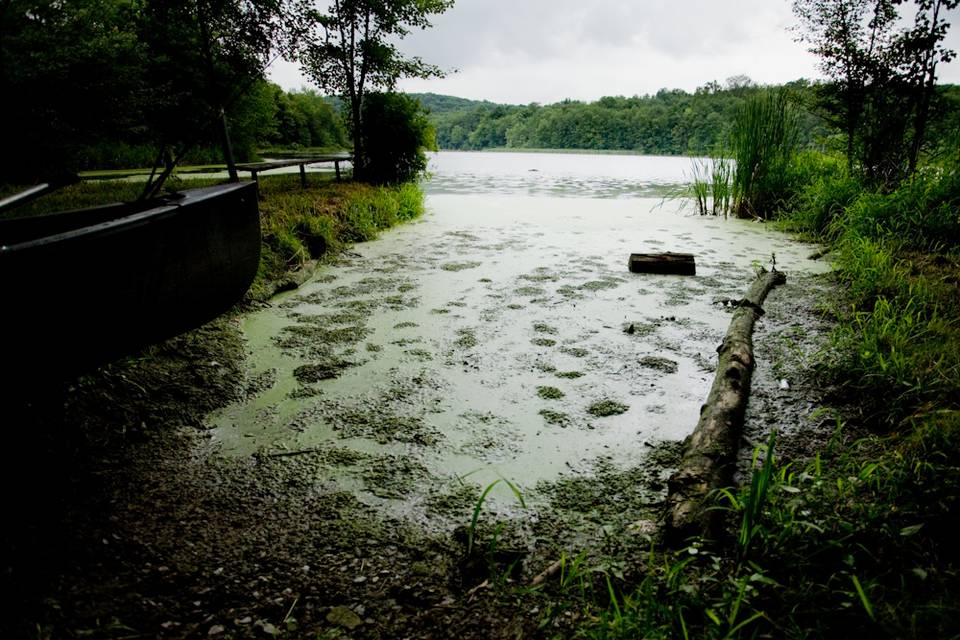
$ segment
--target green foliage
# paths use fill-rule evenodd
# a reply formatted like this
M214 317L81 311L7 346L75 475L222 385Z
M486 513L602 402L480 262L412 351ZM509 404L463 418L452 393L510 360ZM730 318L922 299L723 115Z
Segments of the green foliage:
M736 166L733 178L733 209L738 216L766 219L774 216L788 201L793 191L791 183L791 167L799 147L799 121L795 108L790 104L788 91L782 89L774 92L763 92L748 98L736 113L732 135L732 151Z
M81 148L101 140L113 141L136 133L144 94L148 92L145 86L148 51L137 30L139 22L138 4L121 0L92 0L88 2L65 4L49 0L40 2L18 1L6 3L0 14L0 90L3 96L4 114L0 127L5 146L0 172L4 180L20 180L27 183L76 168Z
M800 20L799 37L819 59L819 67L832 82L821 87L819 104L845 135L848 166L874 187L889 191L895 188L918 168L922 150L929 142L930 122L935 111L937 65L952 60L956 53L943 45L950 23L948 12L960 4L957 0L922 0L910 4L914 14L901 10L901 0L793 0L793 10Z
M626 97L605 97L593 103L566 101L550 105L508 105L466 100L431 94L414 94L430 112L430 118L436 128L438 146L443 149L477 149L500 148L624 150L647 154L702 155L727 145L736 110L748 97L763 90L748 82L729 83L725 89L716 83L709 83L692 93L664 89L653 95ZM800 143L804 146L815 146L830 133L816 116L805 111L800 113ZM801 81L789 85L792 90L804 96L812 96L813 87Z
M285 92L276 85L271 85L276 106L274 117L276 121L276 129L263 142L278 146L292 149L313 148L341 149L349 146L348 136L344 124L330 101L311 90Z
M370 93L363 103L363 120L362 143L367 156L365 179L375 184L394 184L416 180L426 169L428 161L423 150L436 148L435 134L421 107L417 101L403 94L393 93Z
M245 2L210 0L186 3L127 0L86 0L82 2L17 2L8 3L0 13L0 92L4 96L5 116L0 126L7 149L0 173L4 180L32 181L67 171L97 168L152 166L162 149L181 160L222 160L222 155L209 151L220 146L220 109L225 107L238 157L251 160L257 143L276 127L267 85L260 80L268 51L278 40L280 2L265 0Z
M376 90L392 91L398 79L406 77L424 78L442 76L443 72L438 67L423 62L420 58L403 56L396 44L413 30L429 28L431 16L445 11L453 5L453 0L395 0L388 2L365 0L341 0L328 5L325 12L310 10L299 16L298 46L304 70L318 86L342 99L347 109L354 154L353 169L355 179L365 179L368 161L364 145L367 125L364 114L364 106L369 92Z
M863 188L859 180L848 174L845 162L835 157L815 152L804 152L799 155L791 167L792 176L791 181L796 189L795 194L786 211L781 211L786 228L818 238L826 237L838 230L834 223L863 192Z
M960 242L960 170L932 170L917 173L897 190L887 195L879 194L865 194L850 206L842 225L851 233L872 238L893 238L905 249L935 250L939 248L956 248Z
M815 177L801 192L796 210L787 217L788 224L832 243L837 252L838 275L848 291L844 306L835 309L840 321L833 337L832 357L823 364L827 376L856 394L872 423L885 429L896 426L918 408L929 404L954 407L960 388L960 306L956 294L956 252L960 242L960 181L956 170L931 168L920 171L890 194L879 193L857 188L857 181L841 174L832 177L812 171Z

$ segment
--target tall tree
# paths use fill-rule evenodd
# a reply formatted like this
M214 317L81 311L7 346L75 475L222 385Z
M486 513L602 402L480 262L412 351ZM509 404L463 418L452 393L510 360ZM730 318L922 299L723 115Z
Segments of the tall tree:
M144 0L147 29L144 34L154 55L153 62L155 77L165 85L165 91L158 101L156 128L160 136L161 147L176 146L182 150L197 142L207 128L216 122L224 157L232 177L236 177L225 109L260 78L279 42L288 18L288 4L283 0ZM173 161L168 161L164 176L172 169Z
M892 188L914 171L927 136L928 121L935 90L937 64L953 59L954 53L942 45L949 25L944 13L960 5L960 0L794 0L793 9L800 21L798 39L809 44L809 50L819 56L821 69L831 81L824 90L824 106L836 116L846 135L848 164L852 170L856 160L864 177L876 185ZM913 7L913 27L899 29L900 9Z
M140 116L145 105L147 50L137 33L140 20L137 3L132 0L88 0L64 3L53 0L14 0L0 3L0 85L4 114L0 122L0 134L6 150L0 160L0 180L31 181L50 178L52 174L77 170L82 161L84 148L94 143L138 136L143 124Z
M793 10L802 23L797 31L799 41L808 43L810 51L818 56L820 69L833 82L824 88L828 110L834 114L846 137L848 166L852 171L856 155L855 144L866 106L868 88L876 80L879 73L890 66L894 23L897 17L896 0L793 0Z
M915 170L922 146L925 141L932 103L935 93L937 64L950 62L955 57L955 52L945 47L943 43L949 23L945 15L946 11L954 9L960 4L960 0L917 0L918 9L915 15L913 27L905 32L901 39L902 57L906 65L905 74L911 84L918 87L918 98L915 111L913 139L910 147L909 160L909 169L911 173Z
M430 17L445 11L453 5L453 0L332 0L326 12L308 11L303 13L310 20L300 47L300 57L306 74L324 90L342 97L349 106L349 124L354 150L354 176L362 179L367 161L363 142L363 100L369 90L393 90L397 80L404 77L436 77L444 75L440 69L416 57L407 57L400 52L395 43L410 33L411 29L425 29L431 26Z

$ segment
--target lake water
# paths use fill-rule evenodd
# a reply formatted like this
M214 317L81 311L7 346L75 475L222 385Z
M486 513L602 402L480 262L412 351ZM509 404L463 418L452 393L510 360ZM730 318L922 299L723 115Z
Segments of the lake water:
M442 152L431 157L425 217L358 246L297 291L287 294L245 320L251 382L248 399L211 416L213 447L226 456L305 454L323 462L317 468L317 490L351 490L367 502L429 520L432 500L468 483L482 487L499 478L510 479L535 503L539 489L562 478L593 473L598 465L629 468L659 442L680 440L692 432L713 378L716 351L731 317L718 300L741 297L754 276L754 269L775 254L777 267L788 272L821 272L826 266L806 259L812 249L760 223L696 216L678 200L663 199L682 185L690 159L618 155ZM630 252L685 251L696 254L697 276L632 275L626 267ZM501 505L511 502L509 492L501 493Z

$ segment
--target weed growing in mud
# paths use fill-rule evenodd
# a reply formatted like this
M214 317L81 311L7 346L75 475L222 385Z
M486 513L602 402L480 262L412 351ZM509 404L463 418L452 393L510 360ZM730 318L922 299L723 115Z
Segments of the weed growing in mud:
M630 406L610 399L605 399L592 403L587 409L588 413L596 417L604 417L622 414L628 411Z
M499 478L488 485L483 491L475 503L470 523L467 534L467 556L469 557L473 552L477 531L478 520L484 504L491 491L501 482L507 485L521 507L525 509L526 505L522 494L517 486L513 483L505 478Z
M882 627L890 637L947 637L960 628L960 612L938 594L951 593L960 563L960 556L953 541L955 498L945 501L939 488L948 486L952 497L960 485L960 411L941 411L913 418L902 434L854 440L845 435L842 423L819 455L808 461L779 464L774 457L775 436L771 435L760 462L760 448L755 453L751 483L739 490L723 490L715 495L736 534L728 541L697 541L680 551L649 552L640 580L623 582L610 575L567 594L578 599L588 623L578 633L587 638L673 637L832 637L842 632Z

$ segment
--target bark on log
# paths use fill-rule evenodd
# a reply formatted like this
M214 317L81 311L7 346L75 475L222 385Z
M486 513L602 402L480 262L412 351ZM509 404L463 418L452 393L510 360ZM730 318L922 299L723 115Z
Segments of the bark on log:
M666 253L645 254L637 253L631 254L628 261L628 267L631 272L640 273L687 275L695 275L696 270L694 254L666 252Z
M702 407L698 425L687 441L684 454L677 471L668 482L666 537L668 544L681 544L691 536L714 537L717 511L708 509L705 499L710 492L731 483L745 414L754 362L752 339L754 323L763 313L761 306L769 290L786 281L785 273L774 270L764 274L753 283L735 311L725 338L718 348L719 358L714 382L706 402Z

